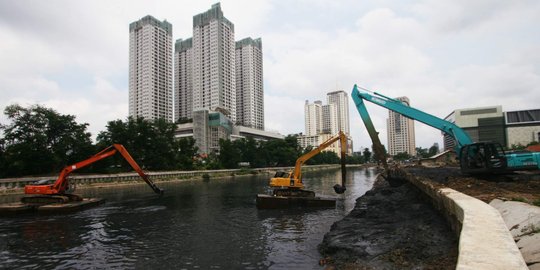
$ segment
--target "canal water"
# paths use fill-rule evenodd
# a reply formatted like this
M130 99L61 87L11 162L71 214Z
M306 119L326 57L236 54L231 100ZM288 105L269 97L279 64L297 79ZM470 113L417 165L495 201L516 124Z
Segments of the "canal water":
M159 186L165 189L165 195L161 197L154 195L147 185L80 190L84 196L105 198L107 202L99 206L76 213L60 215L29 215L0 218L0 269L213 269L323 269L318 264L320 257L317 247L332 224L345 216L354 206L355 200L372 187L375 175L374 169L353 168L348 170L348 189L344 195L334 194L332 186L341 181L340 170L304 173L305 186L322 196L339 198L337 206L331 209L306 210L302 209L258 210L255 204L255 194L271 192L267 186L268 176L261 175L239 176L232 178L160 183Z

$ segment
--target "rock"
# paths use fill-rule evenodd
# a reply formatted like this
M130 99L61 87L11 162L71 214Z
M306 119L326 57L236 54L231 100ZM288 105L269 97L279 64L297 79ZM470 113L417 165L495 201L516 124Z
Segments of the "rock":
M520 250L526 263L529 264L540 263L540 234L536 233L538 234L534 234L523 236L521 238L517 243Z
M497 199L490 201L490 205L499 211L511 233L514 238L519 238L520 236L529 234L535 231L540 231L540 207L534 206L526 203L514 201L504 201Z

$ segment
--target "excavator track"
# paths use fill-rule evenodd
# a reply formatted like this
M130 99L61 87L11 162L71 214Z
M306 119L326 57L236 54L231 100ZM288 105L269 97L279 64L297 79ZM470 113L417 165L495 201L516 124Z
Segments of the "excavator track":
M84 200L81 196L74 194L63 194L61 195L44 195L26 196L21 198L21 202L25 204L34 204L38 205L51 204L59 204L71 202L79 202Z
M273 194L274 196L291 197L304 197L311 198L315 197L315 192L307 190L297 189L293 189L285 188L283 189L275 189L273 190Z

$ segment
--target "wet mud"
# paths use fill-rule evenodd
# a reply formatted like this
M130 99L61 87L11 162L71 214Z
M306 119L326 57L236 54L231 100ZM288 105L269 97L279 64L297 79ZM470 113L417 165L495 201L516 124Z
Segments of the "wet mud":
M455 233L450 229L445 220L431 205L421 192L408 182L390 186L385 180L379 179L373 189L369 191L363 196L357 199L355 208L344 219L333 224L332 228L325 236L323 242L319 245L319 250L324 257L321 261L321 265L326 265L326 269L455 269L457 258L457 250L458 240Z

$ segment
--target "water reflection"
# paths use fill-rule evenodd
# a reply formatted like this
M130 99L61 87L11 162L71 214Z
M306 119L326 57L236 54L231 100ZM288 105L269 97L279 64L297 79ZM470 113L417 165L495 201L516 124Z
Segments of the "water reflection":
M238 177L227 179L212 179L208 182L190 181L159 184L167 191L163 197L156 196L144 185L81 190L86 197L104 197L108 202L98 207L67 215L49 216L29 215L0 219L0 258L3 267L10 269L21 268L35 269L50 268L95 268L226 269L321 269L317 264L320 256L316 249L324 234L334 222L340 219L354 207L355 200L371 187L373 180L367 175L374 175L370 169L351 169L347 176L347 193L337 196L333 191L333 185L341 181L340 171L308 172L303 176L306 187L323 196L340 198L335 209L314 209L257 210L255 206L255 194L269 192L267 185L268 175Z

